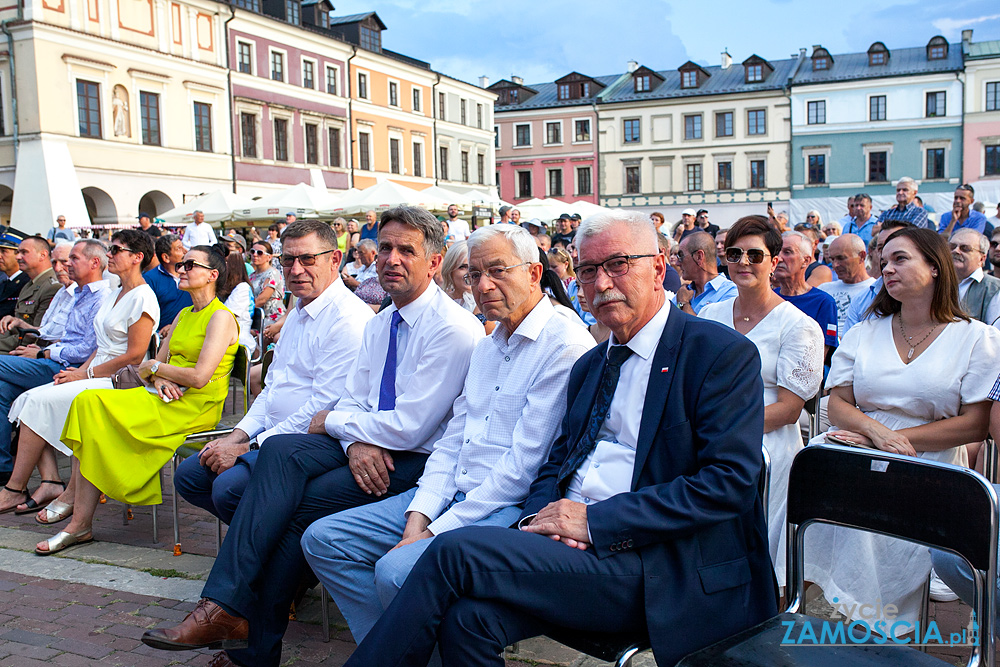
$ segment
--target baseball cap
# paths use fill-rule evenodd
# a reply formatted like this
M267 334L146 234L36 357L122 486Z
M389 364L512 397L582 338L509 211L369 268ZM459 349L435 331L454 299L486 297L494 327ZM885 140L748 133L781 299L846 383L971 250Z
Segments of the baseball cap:
M691 208L687 208L682 211L682 215L689 215L695 217L697 214L695 210Z

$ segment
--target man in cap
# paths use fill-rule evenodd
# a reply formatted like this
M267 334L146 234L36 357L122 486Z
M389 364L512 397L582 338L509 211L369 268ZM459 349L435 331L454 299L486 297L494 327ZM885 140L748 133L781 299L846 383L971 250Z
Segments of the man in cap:
M140 212L138 215L138 219L140 227L140 230L144 232L152 238L155 245L155 239L160 237L163 233L160 228L152 224L151 218L149 214L145 212Z
M681 240L687 236L701 230L696 227L696 211L690 207L682 211L683 232L681 236Z
M8 278L0 284L0 317L14 314L18 298L23 287L30 281L30 277L22 271L19 265L17 254L21 241L27 238L26 234L13 228L7 228L0 236L0 269Z
M574 213L570 215L571 227L574 233L580 225L582 218L579 213Z
M572 216L567 213L562 213L556 222L557 232L551 236L551 242L552 246L562 246L567 249L573 241L575 235L575 231L572 226Z
M705 209L701 209L697 211L696 218L696 226L702 230L710 234L714 238L720 229L717 225L712 224L709 220L709 212Z
M497 224L511 224L510 213L513 207L506 205L499 207L499 212L500 218Z

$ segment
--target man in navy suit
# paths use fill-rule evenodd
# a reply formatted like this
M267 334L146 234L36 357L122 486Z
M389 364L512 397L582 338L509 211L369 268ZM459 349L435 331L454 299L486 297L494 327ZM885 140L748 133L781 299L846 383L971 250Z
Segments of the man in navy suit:
M415 566L395 599L346 665L350 667L425 665L437 643L445 667L502 666L502 648L515 641L561 629L649 636L658 665L671 665L683 656L762 621L776 613L775 590L762 502L757 492L764 418L759 356L754 345L735 332L685 314L665 301L662 283L667 259L658 251L655 230L647 217L618 212L591 217L578 227L578 276L595 317L614 332L610 340L582 356L570 373L565 420L548 459L531 488L517 529L467 527L438 536Z

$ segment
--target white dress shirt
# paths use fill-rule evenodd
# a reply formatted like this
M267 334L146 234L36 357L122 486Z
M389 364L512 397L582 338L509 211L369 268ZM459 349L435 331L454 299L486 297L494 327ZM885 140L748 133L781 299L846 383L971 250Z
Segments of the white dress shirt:
M365 325L374 317L373 311L357 297L338 278L320 295L306 306L299 301L289 312L274 351L274 357L268 371L265 386L237 427L262 444L270 435L307 432L312 417L319 411L330 408L343 394L348 373L360 350Z
M641 418L654 354L658 345L672 305L667 301L643 328L638 331L626 345L634 352L622 365L618 384L606 418L598 433L596 447L575 473L566 492L567 499L589 505L631 490L632 479ZM608 344L618 344L612 333Z
M189 250L193 247L200 245L213 245L217 243L217 238L211 225L206 222L198 223L192 222L186 226L182 239L182 245Z
M377 277L376 262L373 260L370 265L362 267L355 276L358 283L361 283L368 279Z
M67 286L63 286L53 297L48 308L45 312L38 328L40 339L48 341L58 341L63 336L70 311L75 302L75 293L78 287L74 281Z
M1000 329L1000 293L996 294L987 306L985 315L987 323ZM981 282L985 275L981 267L975 270L971 275L959 282L959 301L963 300L973 282Z
M398 327L395 384L395 409L379 411L379 393L388 346L392 313L397 311L395 304L385 308L366 325L361 348L348 375L344 395L327 416L325 426L329 435L340 440L345 451L354 442L370 443L387 449L430 453L442 435L452 414L453 403L462 391L474 346L486 335L483 326L476 317L457 304L433 282L419 297L399 310L402 320Z
M523 502L558 433L565 410L567 382L574 363L596 343L588 331L558 315L548 299L544 296L509 337L506 328L500 323L489 338L475 346L463 393L454 404L454 415L426 463L415 495L406 512L417 511L434 520L428 527L434 535L480 521L496 511ZM458 492L465 494L464 499L448 507Z

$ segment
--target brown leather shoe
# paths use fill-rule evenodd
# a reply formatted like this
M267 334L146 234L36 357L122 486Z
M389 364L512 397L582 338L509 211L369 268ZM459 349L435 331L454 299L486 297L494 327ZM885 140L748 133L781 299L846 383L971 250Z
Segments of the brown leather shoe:
M230 615L222 607L207 599L201 599L195 609L178 625L171 628L160 628L146 631L140 639L143 643L154 648L174 651L200 648L219 649L238 649L247 647L248 622L244 619Z
M240 667L230 659L225 651L221 651L214 656L212 660L206 667Z

